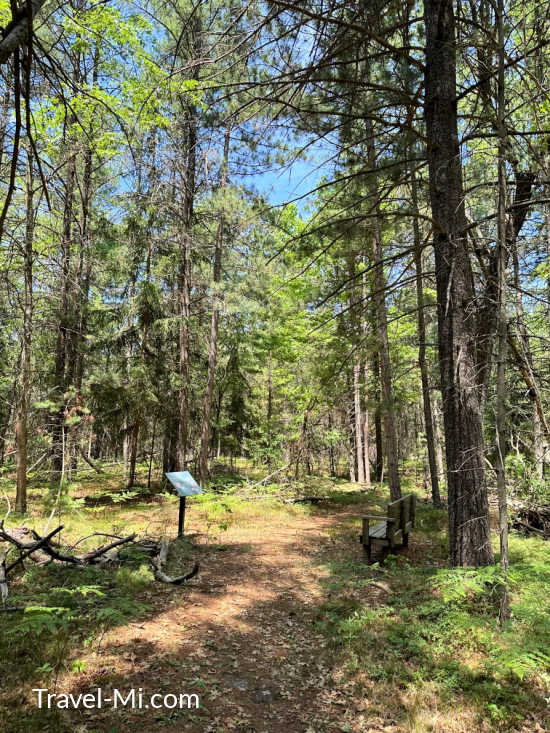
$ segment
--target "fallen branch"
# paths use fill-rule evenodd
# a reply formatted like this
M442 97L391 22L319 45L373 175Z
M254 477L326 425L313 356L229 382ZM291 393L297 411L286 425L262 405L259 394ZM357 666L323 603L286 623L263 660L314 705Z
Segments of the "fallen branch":
M29 474L36 468L48 457L49 453L49 451L47 451L42 454L42 456L28 469L27 473Z
M161 582L175 585L179 585L197 575L199 571L199 563L196 563L191 571L184 575L178 577L174 577L166 575L163 570L163 566L166 562L169 548L169 544L167 540L162 540L159 553L151 558L150 562L155 579Z
M317 497L319 496L310 496L308 497L303 497L287 499L284 500L284 503L291 504L307 503L316 504L321 502L326 501L331 499L331 497L323 496Z
M43 550L54 559L58 561L81 566L82 565L95 564L98 559L114 548L133 541L136 536L135 532L127 537L120 538L113 542L82 555L67 555L59 552L46 543ZM38 540L42 539L34 529L31 534Z
M60 562L72 564L77 565L82 565L84 564L79 557L70 555L65 555L59 552L52 547L47 543L42 546L43 551L53 560ZM32 530L32 533L36 540L40 540L42 539L35 530Z
M297 459L294 459L282 467L269 474L263 478L259 481L253 484L247 484L246 487L247 489L254 488L262 484L272 477L288 468L295 463Z
M547 534L542 530L536 528L525 522L519 521L519 520L514 523L518 526L524 527L526 529L530 532L533 532L541 536L546 537L547 537Z
M3 604L8 596L7 576L6 565L6 553L2 553L0 563L0 594Z
M126 537L121 538L103 547L101 547L84 555L80 556L81 560L86 563L93 563L98 558L114 548L133 541L136 537L136 533L134 533Z
M103 474L104 472L100 467L96 466L92 460L86 455L84 450L80 446L79 450L81 456L88 465L99 474Z
M146 538L135 542L136 534L134 533L126 537L120 537L113 535L100 535L116 538L112 542L80 555L63 553L51 544L52 538L62 530L64 526L59 526L48 534L42 537L34 530L30 530L24 527L15 529L10 532L5 531L0 521L0 539L8 542L20 552L20 556L10 565L6 567L6 553L0 555L0 594L3 602L8 596L7 577L9 572L26 559L38 552L49 561L81 567L98 563L107 560L112 560L118 557L118 552L107 558L107 553L130 543L134 543L138 547L151 556L150 561L155 579L168 584L179 585L197 575L199 571L199 563L195 564L191 571L183 575L174 577L166 574L163 568L167 560L169 548L168 540L163 540L160 544L156 541ZM34 542L27 542L23 539L30 534L34 537ZM73 550L79 543L90 537L79 540L73 546Z
M3 521L0 525L0 536L16 545L18 550L23 550L19 558L9 565L6 565L7 553L2 553L0 563L0 596L3 604L5 602L9 593L7 582L7 576L17 565L23 562L26 558L39 549L49 541L51 537L61 530L62 526L59 527L44 538L37 542L33 543L27 547L23 547L21 542L13 538L3 530Z
M25 549L19 557L19 558L9 565L6 569L6 575L20 563L34 552L42 548L49 542L52 537L63 529L62 524L46 536Z

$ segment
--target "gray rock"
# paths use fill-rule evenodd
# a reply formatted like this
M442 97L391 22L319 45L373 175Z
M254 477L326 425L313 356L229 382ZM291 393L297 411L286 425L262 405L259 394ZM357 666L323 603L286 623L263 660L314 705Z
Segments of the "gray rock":
M255 690L254 693L254 700L256 703L267 704L273 703L277 695L275 692L267 688L262 687Z
M230 686L241 691L247 691L249 684L247 679L243 678L236 678L229 681Z

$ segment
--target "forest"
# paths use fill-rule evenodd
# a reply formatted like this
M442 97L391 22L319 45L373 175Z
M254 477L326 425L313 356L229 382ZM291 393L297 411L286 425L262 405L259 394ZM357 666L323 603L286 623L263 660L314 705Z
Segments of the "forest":
M25 0L0 1L0 731L254 733L550 731L550 3L535 0ZM183 474L193 487L183 499L177 482Z

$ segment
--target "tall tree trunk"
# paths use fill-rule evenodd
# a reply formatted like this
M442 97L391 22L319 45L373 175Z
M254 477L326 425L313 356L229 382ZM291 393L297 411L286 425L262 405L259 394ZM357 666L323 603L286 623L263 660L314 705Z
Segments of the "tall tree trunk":
M182 228L180 232L180 259L178 279L178 301L180 322L179 333L179 372L180 382L178 402L179 412L179 430L177 450L177 463L180 470L185 469L188 444L189 420L189 376L190 316L191 290L192 285L191 242L195 188L196 154L197 134L195 109L190 109L187 118L186 152L187 158L184 175L181 184L183 188L183 197Z
M178 306L180 322L179 335L179 373L180 383L178 399L178 426L177 463L180 470L184 470L186 465L189 434L189 391L190 369L190 317L192 278L191 243L194 214L194 204L196 189L197 131L198 124L197 108L183 96L181 100L184 119L184 139L183 143L184 163L180 182L182 201L182 224L179 234L180 242L178 284ZM189 45L195 60L200 58L201 44L200 34L202 25L200 8L196 8L189 31L190 35ZM198 81L201 67L200 63L194 63L193 81Z
M506 450L506 362L507 338L506 301L506 265L507 261L506 246L506 216L507 194L505 149L506 145L504 68L505 60L504 13L503 0L497 0L498 81L497 85L498 147L498 243L499 252L498 261L497 376L496 411L497 483L499 512L500 562L504 576L504 581L501 600L500 615L501 622L510 619L510 610L507 578L508 564L508 522L505 466Z
M191 263L190 230L182 233L180 248L180 268L178 281L179 311L180 322L179 335L179 375L180 381L178 401L179 416L178 427L177 463L180 470L185 469L188 443L189 397L189 356L190 322L191 270Z
M388 479L391 500L395 500L401 497L400 479L398 465L398 453L397 436L395 422L395 409L393 399L392 374L389 347L386 303L383 246L378 207L376 207L376 215L373 219L374 257L374 297L380 353L380 369L383 412L385 451L388 469ZM367 119L367 146L369 167L371 171L376 171L376 157L374 131L372 123ZM375 180L373 187L373 200L377 199L378 193Z
M79 291L75 300L78 304L78 326L76 332L76 344L75 385L78 392L81 390L84 372L84 347L88 326L88 306L92 263L90 250L91 236L91 221L92 199L93 194L92 165L93 154L92 145L88 145L84 154L83 180L80 187L81 193L81 205L79 225L80 251L78 275L78 285ZM93 62L92 83L92 89L97 83L99 68L99 46L96 46Z
M423 284L422 250L418 218L417 183L413 173L411 184L412 205L414 214L413 223L415 254L416 286L417 302L417 329L419 345L419 351L418 356L421 378L424 418L431 485L432 503L437 507L441 507L438 472L437 468L434 432L428 368L426 356L426 331L424 307Z
M213 304L209 346L208 376L203 405L199 466L200 481L204 482L208 475L208 455L210 443L211 429L210 421L214 388L217 354L219 318L220 314L220 294L215 291ZM218 226L216 236L213 269L213 277L214 287L217 288L221 280L224 217L223 210L224 202L221 201L222 210L219 216ZM227 184L230 137L230 127L228 123L225 134L220 185L220 191L224 190Z
M485 478L481 407L476 379L474 304L473 278L466 240L466 222L457 121L455 23L452 0L425 0L424 9L426 32L425 113L431 204L433 224L438 307L439 352L447 463L450 562L455 566L490 564L494 561L490 537L487 490Z
M51 417L52 429L52 445L51 482L54 483L60 480L64 461L64 442L65 405L67 352L71 317L70 308L71 274L71 246L74 196L76 172L76 154L71 152L67 165L67 173L65 187L65 196L61 245L61 274L60 283L61 299L58 317L58 327L55 360L55 397L59 404L55 412Z
M441 430L441 409L440 411L438 400L435 400L433 406L433 419L435 447L436 463L439 483L445 480L445 470L443 456L443 442Z
M379 352L375 351L373 355L373 371L376 388L375 397L376 402L375 417L375 441L376 451L375 480L381 483L384 467L383 442L382 417L382 413L380 387L380 373Z
M520 286L520 277L518 247L517 239L514 243L513 257L513 268L514 274L516 327L522 360L531 378L533 385L535 382L535 373L533 359L527 330L525 324L522 293ZM537 403L538 389L529 388L528 392L531 405L531 415L533 426L533 452L537 478L542 479L544 474L544 449L542 423L539 413L539 404Z
M356 347L356 351L351 368L351 375L353 395L353 431L355 451L355 461L357 480L360 484L364 484L365 479L363 449L363 431L360 388L360 350ZM347 254L349 278L351 282L349 296L349 319L350 341L358 345L360 341L359 318L356 307L361 304L360 298L355 301L354 285L356 280L356 254L350 249Z
M369 373L368 359L365 355L363 366L364 394L363 431L363 453L365 484L366 488L371 488L370 456L369 411L368 407ZM363 305L367 302L368 295L367 288L367 279L366 272L363 272L362 281L362 289ZM363 326L363 336L366 342L369 332L367 313L364 311Z
M27 430L29 402L31 387L31 359L32 337L33 297L33 246L34 222L32 155L28 150L26 186L26 218L23 267L24 271L24 289L21 363L18 390L18 402L16 428L17 465L16 474L16 495L15 508L17 513L25 513L27 508Z
M353 376L354 421L355 447L357 471L357 479L359 483L364 484L365 482L363 443L362 439L363 435L362 414L361 409L360 386L360 364L359 359L357 356L354 361L352 370Z
M131 488L135 485L137 456L138 442L139 433L141 425L141 414L137 414L135 418L134 423L131 430L129 444L129 460L127 488Z
M331 435L328 449L329 453L329 468L331 477L336 477L336 470L334 450L334 446L332 440L332 435ZM333 425L332 409L329 408L328 413L328 430L330 434L332 433Z
M355 430L354 419L353 401L352 388L352 384L348 371L347 380L347 395L348 407L346 411L347 422L349 431L348 446L349 472L350 482L355 483L356 481L356 462L354 428Z

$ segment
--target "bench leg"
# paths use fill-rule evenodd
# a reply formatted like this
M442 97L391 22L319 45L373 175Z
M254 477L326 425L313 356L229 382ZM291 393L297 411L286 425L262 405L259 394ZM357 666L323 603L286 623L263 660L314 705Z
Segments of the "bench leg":
M371 560L371 545L369 540L366 544L363 544L363 549L366 555L367 559L367 564L370 564Z
M403 547L408 547L409 541L409 535L407 532L404 536L403 541Z

